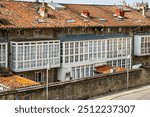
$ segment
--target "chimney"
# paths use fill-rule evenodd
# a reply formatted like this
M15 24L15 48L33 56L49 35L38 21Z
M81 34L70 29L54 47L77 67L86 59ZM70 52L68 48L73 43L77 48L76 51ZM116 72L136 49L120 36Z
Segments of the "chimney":
M127 7L126 1L124 0L123 1L123 6L126 7Z
M38 13L43 17L46 18L48 14L47 13L46 8L44 4L44 0L43 0L42 5L39 9Z
M141 6L142 14L145 18L146 16L146 7L144 5L142 8Z
M124 13L123 9L117 8L115 10L115 14L114 12L115 16L119 16L124 17L125 15L125 11Z
M143 2L143 0L140 4L139 2L135 4L137 5L136 6L139 11L140 9L140 11L144 17L146 17L146 13L149 7L147 2Z
M81 16L88 18L90 15L89 11L87 10L83 10L83 13L82 11Z

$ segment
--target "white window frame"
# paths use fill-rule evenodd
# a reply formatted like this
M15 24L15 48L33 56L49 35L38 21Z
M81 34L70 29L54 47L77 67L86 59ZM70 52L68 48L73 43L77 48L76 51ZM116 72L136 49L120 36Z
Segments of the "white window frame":
M46 40L42 41L37 41L19 42L11 42L11 54L12 52L11 61L12 59L11 69L16 72L30 71L31 70L45 69L47 68L47 64L50 64L52 69L53 68L60 67L60 40ZM21 56L18 56L19 47L23 47L23 54L21 54L23 59L17 59ZM35 51L31 50L31 48L35 48ZM47 55L45 57L45 51L46 51ZM27 49L27 52L24 50ZM43 49L47 49L44 51L43 50ZM34 57L33 55L34 53Z

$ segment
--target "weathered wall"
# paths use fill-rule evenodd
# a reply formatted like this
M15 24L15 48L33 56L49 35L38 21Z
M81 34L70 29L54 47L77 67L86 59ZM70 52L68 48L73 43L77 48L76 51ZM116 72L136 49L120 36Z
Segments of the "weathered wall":
M35 70L24 72L15 73L13 74L20 75L24 75L26 79L27 78L30 79L34 81L35 81L35 73L38 72L43 72L44 74L44 80L46 83L46 76L47 78L46 73L46 69L43 69L39 70ZM52 68L54 69L50 69L48 74L49 76L48 75L49 81L50 82L56 82L57 80L57 68Z
M123 72L114 74L107 75L97 76L90 78L83 79L65 82L60 82L49 84L49 99L85 99L103 94L109 93L110 92L114 92L120 90L126 89L126 80L127 74L126 72ZM38 99L45 99L45 95L46 89L45 91L45 86L40 86L34 88L15 91L11 91L0 93L0 99L23 99L26 97L24 96L29 96L30 98L35 100ZM129 88L143 85L150 84L150 76L149 69L139 69L137 70L130 70L129 77Z
M149 65L150 63L150 56L149 55L147 56L133 56L133 64L139 64L143 63L147 65Z

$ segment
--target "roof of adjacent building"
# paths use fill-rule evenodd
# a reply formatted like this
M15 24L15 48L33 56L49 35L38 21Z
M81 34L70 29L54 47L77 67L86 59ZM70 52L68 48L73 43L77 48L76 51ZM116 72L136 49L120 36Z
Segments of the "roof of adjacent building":
M92 34L83 34L81 35L69 35L63 36L60 38L61 42L71 41L75 41L88 40L92 40L103 39L116 38L120 39L121 36L121 38L126 37L124 38L129 37L131 37L125 34L107 34L103 35L97 34L98 35Z
M17 75L3 76L1 74L0 79L0 84L1 84L6 87L10 89L16 89L21 88L34 86L40 84L36 82L22 77Z
M114 9L118 7L119 6L108 6L84 5L64 5L66 9L56 10L55 10L49 7L45 4L49 17L47 18L42 18L37 11L37 7L38 9L41 5L40 3L20 2L14 2L10 1L6 2L2 1L0 3L0 28L54 28L75 27L104 27L102 26L111 27L120 27L126 26L124 27L133 26L150 26L150 18L145 17L139 12L130 8L126 8L131 12L125 12L125 16L124 20L120 21L115 17L113 16L114 10ZM89 18L82 17L81 14L84 10L88 10L90 14ZM103 20L99 20L101 19L105 19L105 21ZM41 23L37 23L37 19L39 22Z
M112 71L110 70L114 69L114 72L119 72L127 70L125 69L127 68L113 66L109 66L103 65L105 66L97 66L96 68L96 72L104 74L112 73Z

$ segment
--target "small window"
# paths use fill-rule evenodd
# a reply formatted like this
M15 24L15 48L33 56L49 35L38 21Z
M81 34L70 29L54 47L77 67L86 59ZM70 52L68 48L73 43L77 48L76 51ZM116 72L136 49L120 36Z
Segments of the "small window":
M25 96L24 98L25 100L29 100L30 98L30 96Z
M67 31L69 32L66 33L71 34L72 34L72 29L68 29Z
M36 72L35 75L35 81L38 82L44 82L44 72Z
M122 32L122 28L120 26L118 30L120 32Z
M36 36L42 35L42 30L35 30L34 35L35 33L35 37Z
M87 29L86 28L82 28L82 32L86 33L87 31Z
M26 78L26 74L20 74L19 76Z
M24 35L24 31L22 30L17 30L17 35Z
M144 28L142 26L140 29L140 32L144 32Z
M17 96L13 99L15 100L19 100L19 96Z
M112 32L111 31L111 28L108 28L108 33Z
M71 76L69 71L68 73L67 71L66 76L66 77L70 77Z

